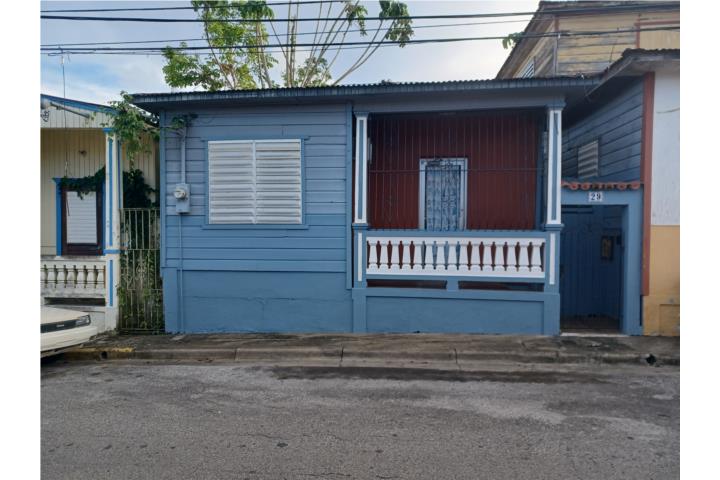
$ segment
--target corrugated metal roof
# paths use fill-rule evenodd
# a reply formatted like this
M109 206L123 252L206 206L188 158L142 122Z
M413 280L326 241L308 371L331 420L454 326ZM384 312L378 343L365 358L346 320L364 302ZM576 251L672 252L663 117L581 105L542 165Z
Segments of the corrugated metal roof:
M159 105L170 103L206 101L291 101L306 98L342 98L369 95L439 93L456 92L467 92L491 90L536 89L552 88L556 89L589 87L597 85L600 80L596 77L566 77L502 79L464 80L428 82L386 82L366 84L354 84L334 86L240 90L210 92L138 93L132 95L134 104L151 111Z

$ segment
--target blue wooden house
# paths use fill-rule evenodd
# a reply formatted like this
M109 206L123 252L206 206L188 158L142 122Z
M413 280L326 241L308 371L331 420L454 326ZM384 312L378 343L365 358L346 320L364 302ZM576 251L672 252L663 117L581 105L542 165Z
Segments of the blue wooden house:
M580 100L598 78L533 78L523 79L364 85L243 91L135 94L135 104L159 115L163 129L160 144L162 259L166 328L170 332L448 332L558 334L560 327L559 262L560 258L562 118L564 105Z

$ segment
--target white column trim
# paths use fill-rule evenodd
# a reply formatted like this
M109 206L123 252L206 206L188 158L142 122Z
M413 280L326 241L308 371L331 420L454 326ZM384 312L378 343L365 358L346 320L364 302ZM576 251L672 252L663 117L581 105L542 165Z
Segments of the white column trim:
M549 107L547 110L548 114L547 125L548 125L547 146L547 186L546 190L547 194L546 205L546 225L557 225L561 224L561 188L562 166L561 155L562 157L562 109L557 107Z
M367 148L368 144L367 137L368 113L356 114L356 130L355 153L356 162L355 169L355 195L354 208L355 212L354 219L354 223L361 224L367 223L367 165L368 153Z

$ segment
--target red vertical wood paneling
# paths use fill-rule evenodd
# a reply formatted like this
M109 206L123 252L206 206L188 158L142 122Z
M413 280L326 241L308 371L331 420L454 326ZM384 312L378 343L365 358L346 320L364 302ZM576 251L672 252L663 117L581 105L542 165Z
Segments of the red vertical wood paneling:
M537 167L538 115L533 112L506 111L445 114L372 115L369 132L372 145L372 159L369 168L368 200L370 227L381 229L404 228L411 229L418 228L419 190L419 162L421 158L463 157L468 159L468 209L467 228L472 229L534 229Z

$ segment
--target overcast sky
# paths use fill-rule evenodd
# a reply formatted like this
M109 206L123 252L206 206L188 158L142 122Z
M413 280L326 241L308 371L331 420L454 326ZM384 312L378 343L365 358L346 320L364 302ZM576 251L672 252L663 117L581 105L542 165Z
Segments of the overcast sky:
M369 83L383 80L404 81L433 81L493 78L510 50L503 49L499 39L458 43L409 45L403 48L383 47L357 71L346 78L343 83ZM67 98L103 103L116 98L121 90L132 92L161 92L170 90L163 78L162 68L164 61L161 56L139 55L72 55L65 58L65 88ZM174 24L41 20L41 44L50 44L202 38L202 28L200 23L178 23ZM469 37L505 35L523 30L530 17L506 17L450 20L416 20L413 26L483 22L483 24L433 28L416 28L414 38ZM412 15L419 15L533 11L537 6L537 0L483 1L424 1L406 0ZM75 2L41 1L41 9L154 7L159 6L188 6L190 2L123 2L97 1ZM60 57L41 55L42 93L63 95L63 84ZM194 18L194 11L163 11L77 14L93 16L140 16L145 17ZM337 75L356 59L361 50L347 50L342 53L333 71ZM301 16L317 17L318 4L301 7ZM376 16L379 10L377 1L364 2L371 16ZM285 18L284 7L276 7L276 17ZM314 23L309 22L301 24L307 29L314 28ZM348 34L348 40L363 40L360 36L352 38Z

